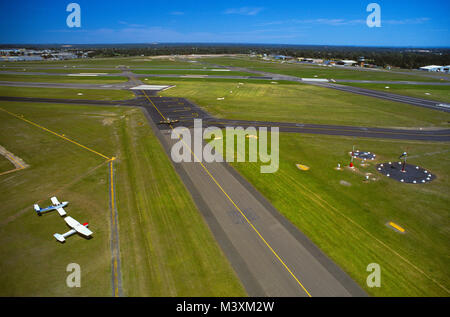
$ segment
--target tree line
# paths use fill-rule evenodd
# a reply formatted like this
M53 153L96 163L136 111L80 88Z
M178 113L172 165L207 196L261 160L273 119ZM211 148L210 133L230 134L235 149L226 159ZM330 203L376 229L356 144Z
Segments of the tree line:
M334 46L294 45L241 44L205 44L201 43L181 44L158 44L121 44L99 45L73 45L69 48L65 48L66 51L77 51L81 50L90 51L88 57L116 57L141 56L172 55L209 54L271 54L295 57L316 58L327 60L346 59L358 60L360 57L364 57L367 63L383 67L390 66L412 69L427 65L450 65L450 49L446 48L400 48L378 47ZM19 47L34 49L62 49L61 45L23 45ZM1 49L6 45L0 45ZM7 47L12 48L14 44Z

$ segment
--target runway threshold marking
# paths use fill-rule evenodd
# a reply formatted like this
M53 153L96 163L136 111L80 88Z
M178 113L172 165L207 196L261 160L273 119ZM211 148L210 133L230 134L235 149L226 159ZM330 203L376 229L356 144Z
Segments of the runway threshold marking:
M304 286L289 268L281 258L271 246L254 226L250 220L249 220L238 206L227 193L202 162L197 158L202 167L218 187L233 205L236 209L246 221L249 225L268 248L275 256L282 265L289 273L295 280L298 284L309 297L313 297ZM165 121L166 119L157 107L148 96L145 91L142 91L147 99L153 106L161 116ZM196 157L194 153L189 145L185 143L179 134L177 134L179 139L189 148L191 153ZM172 130L175 131L171 124L169 125Z

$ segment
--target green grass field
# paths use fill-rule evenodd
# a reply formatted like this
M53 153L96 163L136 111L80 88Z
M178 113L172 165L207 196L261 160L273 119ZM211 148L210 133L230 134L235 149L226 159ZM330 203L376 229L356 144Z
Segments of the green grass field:
M14 169L15 167L7 158L1 155L0 156L0 173L1 173Z
M186 70L182 69L178 70L177 69L169 70L164 69L162 70L152 69L150 70L134 70L133 72L137 74L167 74L167 75L171 74L184 75L202 75L225 76L255 76L255 74L243 72L231 71L222 71L200 70Z
M48 75L50 76L42 75L18 75L0 74L0 81L6 81L29 82L36 82L59 83L67 83L90 84L111 84L127 82L128 78L120 76L98 76L94 77L86 76L56 76Z
M260 163L230 163L251 183L285 216L304 233L370 294L376 296L448 296L450 287L449 236L449 182L450 162L448 154L450 143L391 141L343 137L303 135L280 133L280 166L278 172L271 174L260 174ZM426 185L403 184L378 174L374 166L378 162L394 161L407 148L410 155L409 162L426 168L437 176L436 180ZM339 162L343 166L349 164L353 144L358 149L377 153L376 162L370 162L368 167L362 167L359 161L355 159L358 172L347 170L339 171L334 169ZM366 283L368 263L378 263L381 267L381 288L367 288ZM404 234L398 233L386 225L391 220L406 230ZM364 182L365 172L371 172L376 181ZM295 166L299 163L310 166L310 171L301 171ZM341 185L341 181L348 182L347 186Z
M41 104L2 102L1 107L68 137L109 157L115 156L116 186L120 230L122 270L124 291L126 296L162 295L244 296L245 292L184 187L140 111L128 108ZM0 272L0 296L108 296L112 295L111 284L110 211L109 206L109 170L105 159L0 110L0 144L25 160L31 166L24 170L0 176L0 194L2 218L0 222ZM57 243L52 234L68 232L66 224L55 211L38 217L31 206L38 201L42 208L50 204L49 198L56 194L60 200L69 200L68 214L81 222L88 221L94 234L90 241L76 235L68 238L65 244ZM81 267L81 288L68 288L65 283L67 275L66 266L70 263L78 263Z
M25 65L21 68L13 67L15 68L0 67L0 70L5 71L23 72L25 76L29 72L40 72L60 74L69 74L90 73L119 73L122 71L115 69L102 69L88 68L90 69L82 68L71 67L65 68L59 68L62 66L50 65L43 65L37 65L33 64L31 65ZM82 65L78 67L83 67Z
M76 99L99 100L125 100L134 98L134 95L131 91L119 90L84 89L62 88L42 88L20 87L16 87L0 86L0 96L17 97L49 98ZM82 96L77 94L82 93Z
M245 296L245 292L235 276L222 252L218 247L212 235L158 141L146 123L146 119L139 110L129 110L126 114L126 119L121 121L120 151L118 155L119 169L117 175L119 211L121 232L127 233L121 235L122 262L124 266L124 282L126 286L126 293L131 296Z
M268 81L256 83L250 83L246 82L238 88L240 80L230 81L207 81L188 80L181 81L177 79L170 80L150 79L146 83L169 83L177 86L161 93L162 96L169 96L184 97L193 101L211 113L221 118L251 120L346 125L365 126L400 127L447 127L450 120L450 114L394 102L303 84L287 84L283 83L273 84ZM222 97L226 98L223 100L216 100Z
M417 73L406 72L403 75L393 71L381 70L367 70L349 69L338 67L330 67L304 64L300 64L273 62L269 62L247 57L214 57L198 59L207 64L240 67L256 70L274 73L294 76L306 78L311 78L317 76L317 78L336 79L349 79L372 80L383 80L390 81L403 80L426 81L439 81L439 79L420 75L423 73Z
M432 100L450 103L450 86L419 85L399 84L388 84L390 85L382 84L346 83L340 83L340 84L382 91L419 98ZM390 87L388 89L384 87Z
M12 63L4 62L0 64L0 66L8 67L9 66L31 67L35 66L37 67L41 66L45 67L58 66L58 67L67 66L67 68L86 67L92 68L99 67L99 68L106 67L106 68L119 66L142 67L176 68L203 68L204 66L196 62L188 62L171 57L163 58L141 57L116 57L114 58L100 58L80 59L57 61L44 61L16 62ZM91 71L85 70L86 73Z
M6 148L22 158L31 166L27 169L0 176L0 194L2 218L0 222L0 238L2 242L0 249L0 272L1 296L111 296L111 259L109 239L108 169L104 159L80 147L76 146L32 125L0 111L0 143ZM117 115L117 110L112 108L94 109L90 107L57 105L12 103L2 102L1 107L45 126L109 155L115 147L112 126L101 123L104 118ZM53 233L64 233L70 229L55 211L38 217L32 207L37 201L42 208L50 205L50 197L56 194L61 201L67 200L71 203L66 209L69 215L82 222L88 221L95 237L88 241L79 236L72 236L62 245L53 238ZM81 267L81 288L67 288L65 281L67 276L66 267L69 263L78 263Z

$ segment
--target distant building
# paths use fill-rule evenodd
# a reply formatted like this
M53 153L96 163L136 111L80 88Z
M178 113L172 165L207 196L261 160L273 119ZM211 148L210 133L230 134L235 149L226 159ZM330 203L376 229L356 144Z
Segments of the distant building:
M364 67L365 63L365 59L362 55L362 57L359 57L358 62L360 67Z
M282 55L273 55L272 57L277 60L285 60L289 57Z
M74 54L69 52L60 52L58 53L53 53L51 54L53 58L54 59L59 60L76 59L77 57L78 56Z
M446 66L432 65L427 65L429 66L424 66L419 68L419 70L431 72L448 72L450 66Z
M44 59L40 56L0 56L0 60L3 61L13 61L11 62L18 61L39 61Z
M357 62L353 60L341 60L337 62L338 65L351 66L355 65L356 63L357 65Z
M321 64L325 61L323 59L307 58L300 57L299 59L298 57L298 61L310 63Z

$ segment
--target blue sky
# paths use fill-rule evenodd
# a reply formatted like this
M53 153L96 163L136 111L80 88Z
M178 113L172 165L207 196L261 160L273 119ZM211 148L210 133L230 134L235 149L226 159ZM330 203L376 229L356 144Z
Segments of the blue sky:
M450 11L450 0L402 0L296 1L211 1L195 0L173 1L77 0L39 0L6 1L0 0L0 43L75 43L80 44L178 42L249 43L388 46L411 46L420 47L441 46L450 47L450 20L448 16ZM67 13L66 6L71 2L77 2L81 7L81 28L69 28L66 24ZM377 2L381 7L381 28L369 28L366 24L366 19L369 14L365 9L370 2Z

